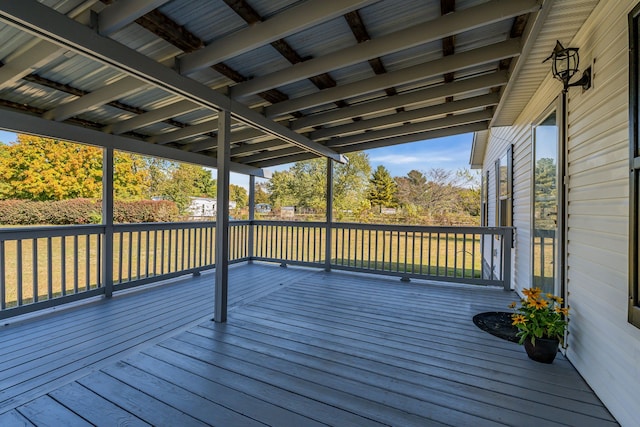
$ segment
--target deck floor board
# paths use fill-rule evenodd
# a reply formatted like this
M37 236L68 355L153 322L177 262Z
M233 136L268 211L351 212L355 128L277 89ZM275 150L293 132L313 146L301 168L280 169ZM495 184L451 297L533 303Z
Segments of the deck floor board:
M65 425L338 425L342 426L411 425L537 426L544 425L614 426L618 425L566 358L560 355L551 366L530 361L520 346L491 336L474 326L470 318L482 311L504 311L515 295L495 288L422 282L403 283L394 278L302 268L285 268L259 263L230 267L228 324L212 323L214 275L210 273L171 282L14 323L0 329L0 425L50 425L63 421Z

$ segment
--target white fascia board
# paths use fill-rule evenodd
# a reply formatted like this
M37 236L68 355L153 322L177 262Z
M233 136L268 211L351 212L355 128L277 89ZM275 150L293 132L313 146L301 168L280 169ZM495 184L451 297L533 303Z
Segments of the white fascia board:
M344 160L342 156L332 150L272 121L261 114L192 79L188 78L142 54L115 41L100 35L88 27L72 20L35 0L0 0L0 20L44 39L124 72L143 81L209 109L230 111L234 119L250 126L258 128L265 132L320 156L327 157L340 162Z
M412 27L349 47L333 53L297 64L285 69L276 71L230 87L229 92L232 98L238 99L267 90L280 87L297 81L379 57L484 26L520 15L535 11L541 7L538 0L495 0L480 5L449 14L428 22L419 24Z
M166 120L201 108L200 106L190 101L183 100L136 116L105 127L103 131L115 134L120 134Z
M360 117L372 114L420 103L473 91L486 89L507 84L508 76L506 70L489 74L457 81L423 89L378 100L338 109L301 118L291 122L291 128L298 131L311 131L317 126L354 117Z
M125 77L113 83L109 84L95 91L59 106L44 113L43 118L59 121L63 121L69 118L103 105L128 95L144 88L146 84L135 78L131 77Z
M60 55L64 50L60 46L44 41L38 41L31 47L15 55L10 55L4 59L4 64L0 69L0 90L12 85L17 81L21 79L25 76L32 73L43 65L49 62L54 58Z
M216 158L171 147L153 144L140 140L119 135L108 134L99 130L91 129L62 122L52 121L36 116L11 110L2 109L0 116L0 128L19 133L23 133L92 145L116 149L123 151L201 165L207 167L216 168ZM231 170L239 173L268 178L269 174L261 169L238 163L231 163Z
M138 18L170 1L171 0L128 0L124 1L120 0L106 7L98 16L98 29L99 33L106 36L115 32L134 21Z
M445 114L454 113L466 110L495 105L499 102L499 93L488 94L440 104L417 109L394 113L384 116L321 129L310 134L311 139L317 141L321 139L338 136L342 136L390 125L396 125L412 121L425 121L430 117Z
M516 57L520 54L521 42L520 38L516 38L445 57L392 72L378 75L356 82L334 87L315 93L268 106L265 110L266 115L271 118L281 116L294 111L298 111L370 93L388 88L416 82L437 76L471 67L498 61L503 59Z
M247 52L329 20L333 19L353 10L363 7L378 0L345 0L337 1L315 0L309 0L295 6L264 21L245 28L214 42L199 50L185 54L178 58L178 68L180 73L185 75L193 73L212 65Z
M469 163L471 169L482 169L483 167L485 150L489 139L490 129L487 130L475 132L473 139Z

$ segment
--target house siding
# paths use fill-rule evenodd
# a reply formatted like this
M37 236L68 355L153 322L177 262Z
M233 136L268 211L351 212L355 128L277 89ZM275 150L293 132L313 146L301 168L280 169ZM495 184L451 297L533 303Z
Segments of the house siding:
M578 88L569 89L567 108L567 247L566 281L571 312L567 356L620 423L624 426L640 426L640 414L637 410L640 393L640 330L627 323L628 295L629 160L628 39L628 14L638 1L601 1L571 42L563 40L566 45L580 47L581 70L593 63L594 79L592 89L584 92ZM483 167L493 173L493 164L510 143L514 143L514 225L517 229L514 283L517 291L529 286L531 275L530 231L531 227L531 126L560 93L560 83L548 76L512 127L492 128ZM495 195L490 192L490 216L495 214Z

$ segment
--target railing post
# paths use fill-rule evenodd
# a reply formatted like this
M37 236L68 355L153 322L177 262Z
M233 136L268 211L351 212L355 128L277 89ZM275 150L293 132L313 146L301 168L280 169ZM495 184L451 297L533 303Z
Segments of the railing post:
M255 209L255 176L250 174L249 179L249 211L248 246L248 263L252 263L253 258L254 254L254 231Z
M110 298L113 293L113 241L114 237L113 216L113 176L114 152L113 148L104 147L103 151L102 190L102 223L104 226L104 238L102 244L102 282L105 292L105 297Z
M508 227L503 229L504 233L502 237L502 259L503 257L502 266L502 274L503 284L504 290L509 291L511 290L511 254L512 250L513 234L513 228Z
M332 159L328 158L327 161L326 200L326 222L325 255L325 271L331 271L331 252L332 244L333 210L333 163Z

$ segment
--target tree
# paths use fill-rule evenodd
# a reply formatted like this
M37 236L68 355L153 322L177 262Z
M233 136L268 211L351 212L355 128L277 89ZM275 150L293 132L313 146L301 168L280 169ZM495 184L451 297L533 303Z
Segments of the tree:
M247 206L248 202L248 195L247 191L244 187L234 184L230 184L229 186L230 200L236 202L236 208L243 208Z
M335 164L334 171L334 208L339 211L352 210L357 210L370 205L367 201L367 193L368 179L371 174L371 167L367 153L363 152L355 152L348 155L348 163L344 164Z
M396 198L397 188L396 184L389 172L384 166L379 165L374 172L370 181L370 187L368 195L368 198L372 205L381 207L392 207L397 206Z
M395 180L398 188L397 197L399 203L404 207L414 207L411 209L425 209L427 204L427 195L429 188L426 176L422 172L415 170L411 170L406 177L396 177Z
M57 200L76 198L102 198L102 149L95 147L47 138L19 134L15 143L3 147L0 157L0 195L0 199ZM115 197L121 199L129 199L142 198L147 184L147 171L140 156L119 152L114 155L114 187Z
M260 203L262 204L266 204L270 203L270 198L268 184L266 183L256 183L255 188L255 193L254 195L256 204Z
M169 172L170 178L164 184L160 190L163 197L176 203L181 213L184 213L190 204L191 197L215 197L216 188L217 188L216 182L212 177L210 171L200 166L184 163L180 163Z

